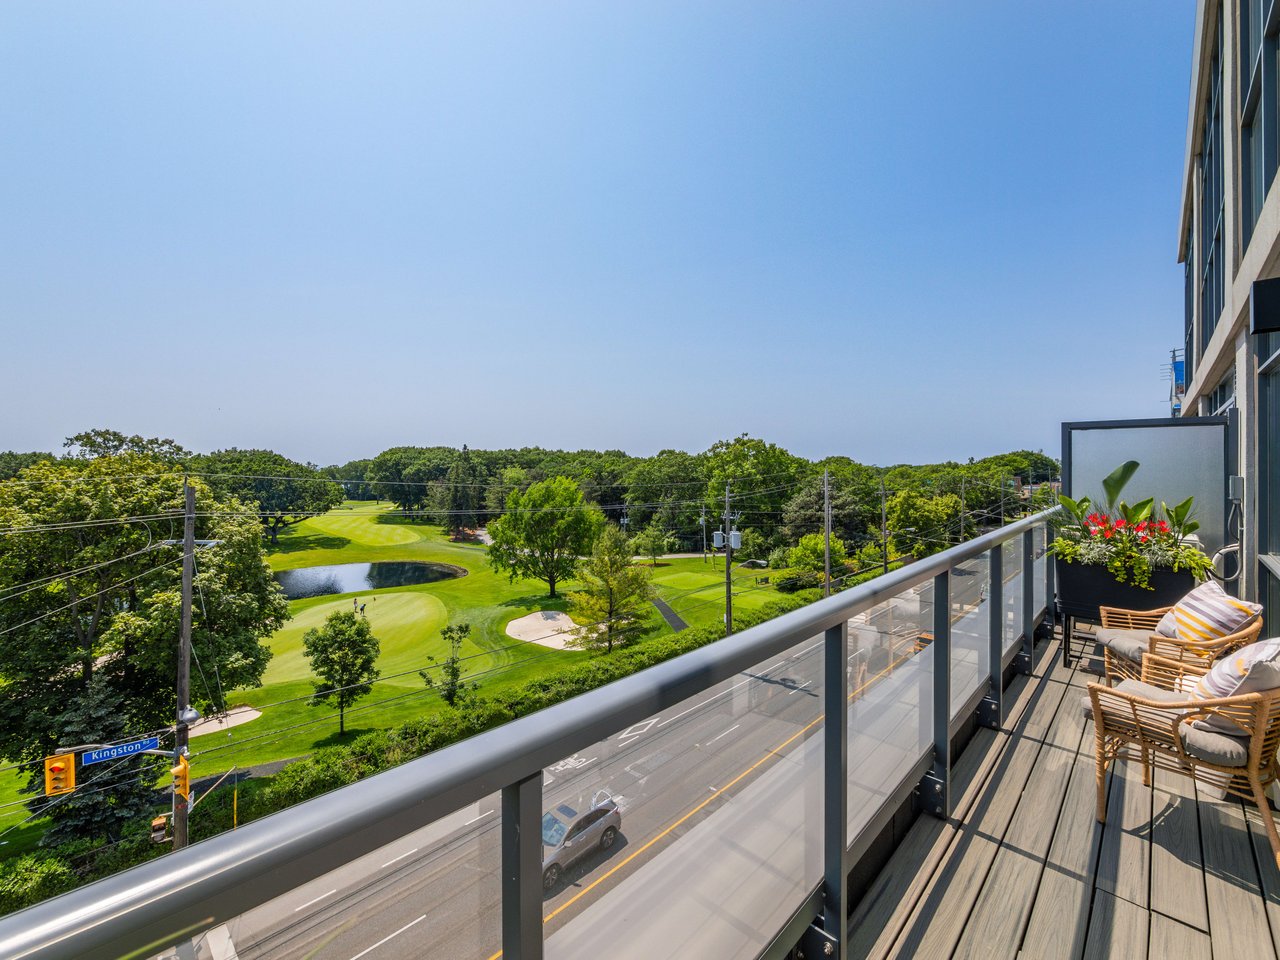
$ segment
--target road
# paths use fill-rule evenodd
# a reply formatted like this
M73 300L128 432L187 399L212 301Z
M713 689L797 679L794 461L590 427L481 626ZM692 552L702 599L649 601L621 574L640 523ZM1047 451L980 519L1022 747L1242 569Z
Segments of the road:
M758 952L821 875L822 644L816 637L775 660L612 736L545 771L545 808L565 802L585 810L594 791L606 787L622 807L622 836L610 850L585 856L543 900L548 957L740 956ZM177 951L177 957L211 960L303 957L316 960L405 960L424 957L492 958L500 950L499 799L497 794L256 909ZM933 627L931 587L927 585L851 621L850 681L858 690L850 704L850 831L857 830L878 806L886 784L895 783L931 747L932 648L914 642ZM985 563L977 560L952 578L954 704L985 680ZM1020 594L1006 588L1006 624L1020 622Z

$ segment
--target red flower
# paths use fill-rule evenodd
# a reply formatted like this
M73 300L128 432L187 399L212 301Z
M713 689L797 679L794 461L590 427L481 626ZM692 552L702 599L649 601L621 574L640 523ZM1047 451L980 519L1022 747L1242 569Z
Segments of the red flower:
M1112 538L1113 534L1112 530L1105 530L1103 534L1104 538Z

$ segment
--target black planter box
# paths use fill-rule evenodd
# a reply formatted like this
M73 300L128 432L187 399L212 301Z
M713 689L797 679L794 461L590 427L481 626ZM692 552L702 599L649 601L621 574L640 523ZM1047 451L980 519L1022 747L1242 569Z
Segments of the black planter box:
M1099 606L1103 606L1134 610L1146 610L1173 605L1195 587L1194 577L1189 571L1153 570L1151 578L1152 589L1137 587L1130 583L1119 584L1110 572L1103 566L1064 562L1055 557L1056 590L1059 615L1096 623L1100 622Z

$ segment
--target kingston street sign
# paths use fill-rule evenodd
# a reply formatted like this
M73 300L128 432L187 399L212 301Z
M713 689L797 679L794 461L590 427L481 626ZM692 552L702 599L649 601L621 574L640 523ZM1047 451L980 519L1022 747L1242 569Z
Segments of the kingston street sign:
M97 763L125 758L149 750L156 750L159 745L159 738L153 737L118 745L85 751L81 757L81 763L86 766Z

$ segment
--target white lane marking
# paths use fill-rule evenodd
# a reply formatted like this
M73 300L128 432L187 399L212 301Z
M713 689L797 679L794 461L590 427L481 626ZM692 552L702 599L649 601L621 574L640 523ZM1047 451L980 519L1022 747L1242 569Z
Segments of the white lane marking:
M335 888L295 908L293 912L298 912L336 893L337 892Z
M489 816L494 814L496 811L491 809L470 820L466 821L463 826L470 825L478 822Z
M740 724L735 724L735 725L726 730L722 733L713 738L708 743L712 743L734 731L739 728Z
M789 691L788 696L792 695L803 690L807 687L814 681L808 680Z
M389 860L382 864L383 867L388 866L418 851L419 848L414 848Z
M350 960L359 960L378 947L384 944L423 920L427 918L425 914L405 925L398 930L357 954Z
M639 738L639 734L627 737L618 741L619 745L625 745Z
M706 705L730 692L738 687L751 682L756 678L749 677L716 694L676 715L660 722L658 725L660 727L676 720Z
M238 953L226 924L222 924L205 933L205 944L209 949L213 960L239 960Z

